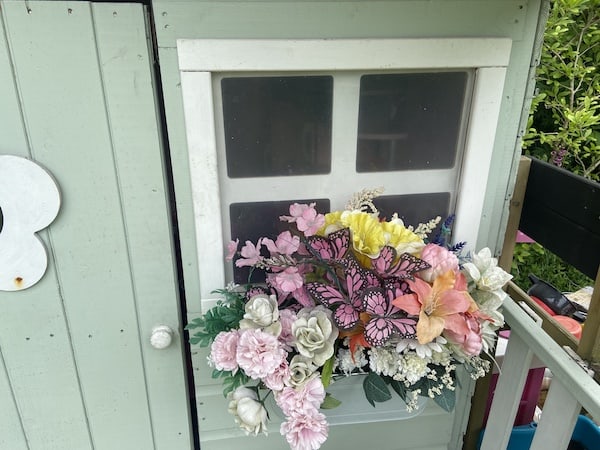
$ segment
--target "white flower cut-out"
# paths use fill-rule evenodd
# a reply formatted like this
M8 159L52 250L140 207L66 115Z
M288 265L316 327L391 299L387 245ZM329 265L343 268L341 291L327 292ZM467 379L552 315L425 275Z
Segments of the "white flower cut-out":
M0 155L0 210L1 214L0 243L0 291L15 291L29 288L41 279L47 269L47 254L44 244L35 233L49 226L57 215L60 207L60 193L54 180L46 170L28 159L11 155Z

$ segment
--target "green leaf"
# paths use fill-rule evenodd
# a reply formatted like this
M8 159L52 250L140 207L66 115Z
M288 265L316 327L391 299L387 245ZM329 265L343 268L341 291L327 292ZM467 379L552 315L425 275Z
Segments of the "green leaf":
M328 393L326 393L326 396L323 402L321 403L320 408L323 409L332 409L337 407L343 403L332 396Z
M393 380L390 381L390 385L395 392L399 395L402 400L406 400L406 388L404 384L396 380L391 379Z
M450 412L454 409L456 397L455 392L445 388L443 388L440 395L436 395L433 400L443 409L448 412Z
M331 358L326 361L322 368L321 377L321 378L324 388L327 388L330 384L334 366L335 360L335 353L333 354Z
M385 381L377 374L371 371L365 378L363 382L363 388L368 402L375 408L375 402L383 402L391 399L391 394L387 385Z

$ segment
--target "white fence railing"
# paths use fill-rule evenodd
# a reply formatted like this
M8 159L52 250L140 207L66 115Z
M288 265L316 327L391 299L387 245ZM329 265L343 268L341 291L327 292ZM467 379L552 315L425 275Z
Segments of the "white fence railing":
M494 396L487 425L480 450L503 450L507 447L531 361L534 355L552 372L553 378L530 450L562 450L567 449L576 421L582 406L596 419L600 419L600 386L574 359L537 325L534 319L529 315L513 300L508 298L505 304L504 311L506 322L512 329Z

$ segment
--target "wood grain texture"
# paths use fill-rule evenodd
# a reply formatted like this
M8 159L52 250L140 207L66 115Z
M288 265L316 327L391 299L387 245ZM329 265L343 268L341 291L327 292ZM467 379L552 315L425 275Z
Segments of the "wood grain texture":
M43 280L32 288L12 296L0 295L1 309L0 346L30 449L190 449L190 435L177 292L161 151L143 11L139 5L91 5L84 2L3 2L1 6L16 80L9 75L6 85L16 87L12 97L19 100L0 105L0 117L10 116L23 117L20 128L28 131L19 151L42 163L56 178L63 195L63 207L57 220L44 235L51 252L51 263ZM169 349L157 353L148 342L151 326L164 322L175 329L178 337ZM15 427L13 448L18 448L18 431ZM0 65L0 75L9 66ZM18 126L12 139L18 141Z
M182 359L182 328L179 310L179 297L173 258L174 253L169 218L169 205L163 173L163 154L154 94L151 53L148 48L146 24L142 5L115 5L93 4L93 10L97 44L108 117L110 125L116 170L132 278L134 299L141 342L145 378L156 449L186 449L191 447L191 438L185 369ZM149 345L149 331L157 324L164 324L176 331L174 341L168 349L158 350Z
M13 402L7 397L8 393L4 390L3 412L6 416L4 424L20 422L22 427L10 427L10 432L2 434L2 441L6 448L18 448L24 445L29 449L57 449L72 448L91 449L91 442L74 359L72 345L62 303L63 299L58 286L56 269L52 257L45 276L36 286L21 292L0 292L0 315L2 323L0 330L0 347L6 369L7 381L4 389L12 389ZM0 39L0 88L3 100L0 104L1 152L26 157L32 157L29 138L24 131L30 126L25 119L21 101L22 92L17 91L17 81L12 75L18 73L15 59L20 51L14 45L15 35L24 25L20 17L14 22L15 15L26 12L22 5L3 3ZM51 255L54 251L49 232L40 233Z

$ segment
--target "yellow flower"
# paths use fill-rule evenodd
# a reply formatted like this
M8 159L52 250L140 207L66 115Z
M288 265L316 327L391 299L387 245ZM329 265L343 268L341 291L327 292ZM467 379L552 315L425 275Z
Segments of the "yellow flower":
M399 255L405 252L413 254L418 253L425 245L422 239L416 234L405 227L400 219L399 220L395 214L391 221L381 223L381 227L386 238L386 244L394 247Z
M321 236L326 236L333 232L334 232L345 227L342 223L341 220L342 211L334 211L329 213L325 214L325 224L318 230L317 234Z
M360 211L344 211L340 217L342 224L346 227L350 228L352 235L353 246L356 252L371 258L377 258L381 249L385 244L385 236L381 224L376 216Z

